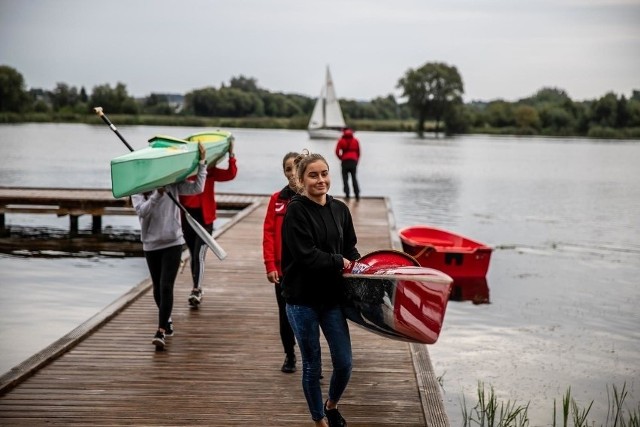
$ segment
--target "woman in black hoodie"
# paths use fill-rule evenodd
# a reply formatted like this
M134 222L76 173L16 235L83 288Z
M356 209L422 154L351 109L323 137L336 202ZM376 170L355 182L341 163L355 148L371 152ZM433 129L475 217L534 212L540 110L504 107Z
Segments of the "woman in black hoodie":
M351 374L352 360L350 336L346 320L339 305L343 296L342 271L360 256L356 247L357 240L350 211L344 203L327 194L330 187L329 167L322 155L305 152L296 159L296 172L300 193L292 198L288 206L282 229L282 262L283 270L282 287L288 317L300 349L303 363L302 385L312 418L317 426L327 427L345 426L346 422L337 409L338 402L347 386ZM328 397L324 403L320 384L321 362L320 329L322 329L330 349L333 368Z

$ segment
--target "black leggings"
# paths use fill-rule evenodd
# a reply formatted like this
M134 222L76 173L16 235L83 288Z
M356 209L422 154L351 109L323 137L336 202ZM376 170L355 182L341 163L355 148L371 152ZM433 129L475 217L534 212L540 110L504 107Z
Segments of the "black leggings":
M290 356L294 356L295 337L286 313L286 303L282 294L282 289L280 284L275 284L275 291L279 312L279 323L280 335L285 353Z
M145 256L153 284L153 294L156 305L159 309L158 318L158 327L165 329L171 316L173 304L173 295L174 285L178 270L180 265L182 249L181 245L171 247L153 251L144 251Z
M193 283L193 287L199 289L204 275L204 264L208 246L204 242L191 227L186 220L183 220L182 225L183 233L186 244L190 254L190 265ZM191 216L207 230L211 234L213 230L213 224L203 224L202 213L200 209L187 209Z

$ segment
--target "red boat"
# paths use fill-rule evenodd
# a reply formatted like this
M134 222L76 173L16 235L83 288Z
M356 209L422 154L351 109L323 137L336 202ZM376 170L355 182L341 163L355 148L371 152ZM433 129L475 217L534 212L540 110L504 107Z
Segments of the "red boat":
M492 251L491 247L467 237L442 229L421 225L405 227L398 232L405 252L417 259L421 266L431 268L442 271L454 279L475 278L482 278L486 276Z

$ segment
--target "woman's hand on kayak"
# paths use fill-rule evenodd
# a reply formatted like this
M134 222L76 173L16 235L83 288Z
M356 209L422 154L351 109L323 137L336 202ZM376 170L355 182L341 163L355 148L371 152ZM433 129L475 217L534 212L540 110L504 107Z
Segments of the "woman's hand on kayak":
M206 160L206 151L202 143L200 142L198 142L198 148L200 157L199 158L200 161L205 160Z

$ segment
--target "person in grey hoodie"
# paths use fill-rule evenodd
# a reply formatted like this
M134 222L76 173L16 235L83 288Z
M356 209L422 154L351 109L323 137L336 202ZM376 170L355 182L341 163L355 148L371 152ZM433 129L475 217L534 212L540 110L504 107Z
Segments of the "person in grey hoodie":
M286 303L286 312L300 350L303 364L302 383L310 414L317 427L343 427L347 423L336 407L349 381L352 369L352 354L350 336L346 319L340 307L344 294L342 271L360 257L356 247L357 239L349 208L342 202L327 194L331 183L328 164L320 154L306 152L295 159L297 182L300 186L300 195L293 196L288 205L282 227L282 293ZM324 403L320 380L322 373L321 359L320 328L324 334L330 349L333 371L330 382L328 398Z
M153 294L155 302L159 310L158 317L158 327L151 344L156 345L156 350L163 350L165 346L165 337L173 335L173 327L171 319L174 285L181 259L182 247L185 243L181 223L181 213L179 208L166 193L170 193L177 201L180 194L197 194L203 191L207 173L206 160L206 152L203 145L199 143L199 163L196 181L184 181L168 185L143 194L136 194L132 196L132 202L141 223L141 238L144 253L149 270L153 285Z

